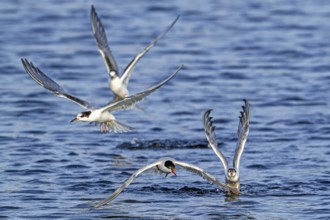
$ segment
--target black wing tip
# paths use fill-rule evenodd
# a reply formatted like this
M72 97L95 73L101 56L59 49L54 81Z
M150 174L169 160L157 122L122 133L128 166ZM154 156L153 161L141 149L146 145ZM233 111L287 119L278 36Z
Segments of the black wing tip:
M21 61L24 66L26 66L28 64L32 64L32 62L29 62L27 58L21 58Z
M178 21L181 16L180 14L178 15L177 16L172 23L173 24L174 24Z
M209 133L210 133L214 132L216 128L213 124L214 123L212 115L211 117L210 115L212 111L212 109L209 109L205 111L204 116L204 123L205 131Z
M247 108L249 107L249 101L247 99L243 99L244 103L244 106L241 106L244 108L242 109Z
M24 67L27 71L28 72L30 73L30 71L39 72L40 72L39 68L35 66L32 62L25 58L21 58L22 63Z
M26 58L21 58L21 61L24 68L25 68L27 60Z
M105 33L105 29L102 23L101 19L98 15L94 6L93 4L91 7L90 17L90 21L92 29L93 34L96 39L98 45L100 45L103 47L105 47L107 43L107 37ZM100 42L100 38L102 39Z
M213 110L214 109L207 109L204 114L205 116L206 114L210 115Z
M22 61L23 66L28 73L30 74L30 70L31 68L35 70L37 69L33 64L32 62L25 58L21 58L21 63Z
M96 14L97 14L96 11L96 10L93 4L91 6L91 15Z
M30 61L26 58L21 58L21 62L22 62L24 66L30 66L34 68L36 68L33 63L34 62Z
M96 25L100 26L101 20L100 22L100 18L99 18L95 8L93 4L91 6L90 17L92 25L93 24L95 20L96 24Z
M95 17L97 17L96 9L95 8L93 4L91 6L90 17L92 21L93 19L94 21Z
M249 123L249 101L247 99L243 99L244 103L244 106L242 106L243 111L240 111L240 117L239 115L240 122L243 126L244 123L248 125Z
M214 109L207 109L204 113L204 118L205 122L213 120L212 119L212 117L210 115L213 110Z
M165 33L169 31L176 23L179 19L181 15L177 15L176 17L171 24L170 24L165 32Z
M212 109L209 109L205 111L203 117L204 121L204 125L205 129L207 128L210 123L211 123L211 125L213 124L212 120L213 116L212 118L210 115L212 111Z
M23 66L25 70L25 71L29 73L29 66L31 65L27 59L25 58L21 58L21 61Z

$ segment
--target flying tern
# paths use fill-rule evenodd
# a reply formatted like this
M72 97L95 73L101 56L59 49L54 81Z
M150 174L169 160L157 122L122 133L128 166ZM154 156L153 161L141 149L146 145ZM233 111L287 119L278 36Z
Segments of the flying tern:
M114 101L118 100L123 99L130 95L127 87L132 73L136 64L151 48L155 46L160 39L164 37L167 32L172 28L179 18L179 16L168 26L164 32L163 32L156 38L146 47L137 55L136 55L126 67L121 76L119 76L119 71L117 63L110 49L104 27L102 24L101 20L97 14L94 5L91 6L90 19L91 25L94 37L95 37L98 49L103 59L106 66L109 77L109 87L113 92L115 96Z
M239 167L240 161L248 135L249 131L250 109L249 102L244 99L244 106L242 106L243 110L240 113L238 129L237 133L238 139L236 147L235 154L233 160L233 167L229 166L228 162L225 156L221 152L218 148L215 132L215 128L213 125L212 117L210 116L212 109L207 110L204 114L204 128L205 134L209 144L222 163L224 168L227 186L228 186L237 190L235 194L240 194L240 172ZM232 191L227 191L227 194L231 195Z
M40 85L54 94L54 95L65 98L79 105L87 110L78 114L71 122L80 121L93 123L100 124L100 132L106 132L110 131L119 133L131 131L132 127L126 125L116 120L114 116L111 112L127 109L134 106L138 102L143 100L147 96L151 94L170 80L179 72L183 65L179 66L176 71L164 80L146 90L136 94L127 97L123 99L106 105L99 108L95 108L88 102L72 95L68 93L58 84L44 73L41 70L26 59L21 59L23 65L26 71L31 77L35 81Z
M228 191L230 190L230 188L223 183L222 183L213 176L197 166L184 162L178 161L172 158L162 158L158 160L139 169L135 172L117 189L107 198L93 205L94 208L98 208L105 205L109 203L113 200L123 191L142 173L146 171L151 169L155 169L160 172L165 174L166 176L171 173L175 175L176 175L176 171L175 170L176 166L179 166L185 169L190 172L198 174L200 176L205 179L210 183L215 184L218 188L223 189ZM232 190L235 191L235 189L231 189Z

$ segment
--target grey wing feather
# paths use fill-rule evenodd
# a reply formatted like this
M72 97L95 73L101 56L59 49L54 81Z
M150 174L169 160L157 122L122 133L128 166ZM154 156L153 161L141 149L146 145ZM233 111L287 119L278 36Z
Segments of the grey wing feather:
M239 118L239 122L237 134L238 138L238 140L235 152L233 163L234 168L237 170L239 169L239 164L241 156L243 152L246 141L248 136L249 130L250 110L249 102L248 101L244 99L244 106L242 106L243 111L241 111L241 114Z
M212 175L208 173L202 169L194 165L187 163L178 161L174 161L175 164L180 166L187 170L187 171L198 174L200 176L205 179L209 182L216 185L221 189L226 190L224 191L235 190L229 187L225 184L221 182L216 178Z
M176 69L176 71L167 78L161 82L154 86L142 92L138 93L134 95L129 96L123 99L116 102L111 103L108 105L102 108L102 111L111 111L109 112L115 111L122 110L133 107L137 102L142 101L145 97L149 95L165 84L175 76L180 70L183 66L183 64Z
M118 67L114 57L112 54L108 44L107 36L106 35L105 30L100 19L97 14L95 9L93 5L92 4L91 9L90 17L93 34L96 40L97 44L97 45L106 65L107 70L110 75L110 72L115 72L118 76Z
M214 133L215 128L213 125L212 117L210 117L211 112L212 110L210 109L205 112L203 117L204 127L205 134L209 144L222 163L224 167L225 173L226 173L228 168L228 164L227 160L224 155L220 152L218 148L217 143L215 132Z
M106 199L99 202L92 206L95 208L98 208L105 205L109 203L113 200L123 191L133 182L136 177L145 171L150 169L154 167L160 163L160 161L156 161L156 162L150 164L143 167L138 170L129 178L111 195L107 198Z
M31 77L34 80L40 85L48 90L57 96L65 98L70 100L83 107L84 108L91 108L91 106L88 102L78 98L65 92L62 87L50 78L38 68L34 66L32 62L30 62L26 59L21 58L21 60L24 67L26 71Z
M157 44L158 41L164 37L167 33L174 25L176 23L180 16L177 16L175 20L171 23L171 25L167 27L167 29L163 32L146 47L145 47L143 51L142 51L136 56L135 56L127 66L125 69L121 78L121 81L127 86L131 75L137 62L153 47Z

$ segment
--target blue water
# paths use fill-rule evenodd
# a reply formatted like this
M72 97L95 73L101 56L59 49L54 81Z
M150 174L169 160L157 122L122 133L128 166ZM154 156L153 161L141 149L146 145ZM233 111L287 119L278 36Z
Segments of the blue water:
M258 1L176 0L158 1L82 1L74 0L24 1L17 0L0 2L0 105L0 169L0 219L95 219L106 218L193 219L330 219L330 214L330 31L330 2L325 0L305 1ZM133 110L114 113L118 120L136 128L135 132L123 134L100 134L98 127L83 123L69 124L70 120L82 110L79 106L46 92L27 75L19 61L22 56L32 61L71 93L101 106L113 96L106 83L108 76L90 29L89 16L91 3L95 5L106 29L111 48L121 69L139 52L180 14L181 18L167 36L141 60L132 76L129 87L132 93L148 88L169 75L180 64L185 64L184 69L172 81L140 103L147 113ZM212 107L220 149L231 159L234 152L239 113L243 97L251 102L250 134L241 161L241 195L235 200L228 200L224 194L198 176L181 169L177 170L178 176L166 178L149 172L142 175L112 203L99 209L90 209L90 204L104 199L139 167L166 156L198 165L224 181L223 169L218 159L207 146L202 126L202 113Z

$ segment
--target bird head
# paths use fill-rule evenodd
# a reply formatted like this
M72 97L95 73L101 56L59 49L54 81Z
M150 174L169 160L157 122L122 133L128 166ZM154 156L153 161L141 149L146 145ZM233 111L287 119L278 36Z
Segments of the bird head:
M110 71L110 74L109 74L111 78L112 79L116 77L116 72L114 71Z
M235 177L237 172L236 169L232 168L229 168L228 171L228 176L232 178L234 178Z
M69 122L73 123L71 122L82 121L89 121L86 119L88 119L91 113L91 111L87 111L85 112L79 113L74 119Z
M164 165L169 171L170 169L170 172L176 176L175 168L175 164L170 160L166 160L168 161L165 161ZM166 177L168 174L167 172Z
M229 168L227 172L227 178L226 178L227 180L235 182L239 180L239 176L237 170L234 168Z

